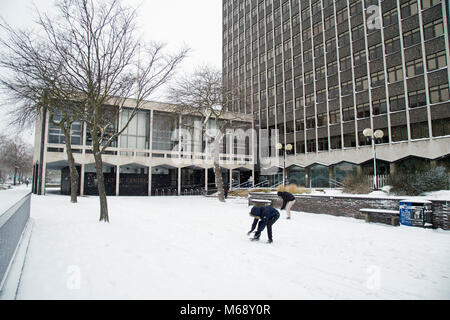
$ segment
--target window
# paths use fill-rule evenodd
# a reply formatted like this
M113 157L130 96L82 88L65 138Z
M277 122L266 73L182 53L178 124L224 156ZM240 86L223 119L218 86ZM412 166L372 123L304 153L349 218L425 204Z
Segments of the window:
M328 118L327 113L322 113L317 115L317 125L318 127L325 126L328 124Z
M335 38L330 38L330 39L326 41L326 51L329 52L330 52L336 49L336 43Z
M401 6L401 13L402 19L404 19L410 16L417 14L418 12L417 0L411 0L404 3Z
M312 60L312 50L310 49L311 50L304 51L303 54L303 58L304 62L307 62Z
M324 151L328 150L328 138L319 138L318 141L318 150L320 151Z
M315 69L316 80L323 79L325 76L325 66L322 66Z
M357 106L357 117L358 119L370 117L370 107L369 103L365 103Z
M425 90L418 90L416 91L408 92L408 102L409 108L414 108L427 105L426 104L426 97Z
M306 72L304 76L305 85L306 84L308 84L313 82L313 71L308 71L310 72Z
M303 119L297 119L296 122L296 131L301 131L305 129L305 127Z
M382 45L380 44L379 44L369 47L369 59L371 60L375 60L382 57Z
M353 81L351 80L349 81L348 81L341 83L341 91L342 95L351 94L353 91Z
M430 101L432 104L442 102L448 101L449 99L449 88L448 84L442 84L444 85L433 86L435 87L430 87L429 91L430 97Z
M383 22L384 26L388 26L394 24L396 24L398 21L398 17L397 10L398 9L394 8L383 14Z
M360 1L353 3L350 7L350 15L353 16L358 14L362 12L362 5Z
M303 79L302 75L297 75L299 76L296 76L294 80L294 84L295 88L299 88L302 87L303 83Z
M346 108L342 108L343 120L344 121L350 121L355 119L354 110L354 108L352 107L344 107Z
M429 137L428 122L422 122L418 123L411 123L410 126L411 139L420 139L427 138Z
M426 9L441 3L443 1L441 0L421 0L422 5L422 9Z
M306 128L308 129L315 128L315 116L310 116L312 117L307 117L306 120Z
M414 45L420 43L420 32L419 28L409 31L404 33L403 35L404 45L405 47L409 47Z
M348 17L347 8L342 8L344 9L339 10L336 14L337 23L339 24L340 23L346 20L347 20Z
M363 91L368 89L368 81L366 76L362 77L355 79L355 89L358 93L358 91Z
M324 25L325 30L327 30L334 26L334 16L332 15L328 16L330 17L325 18Z
M327 64L327 71L328 75L336 74L338 70L338 68L337 61L333 61Z
M387 70L388 74L388 82L391 83L403 80L403 71L402 66L395 66L393 67L392 67Z
M373 115L376 115L383 114L387 113L387 104L385 99L379 99L381 100L376 100L372 101L372 111Z
M428 55L427 56L427 65L428 71L436 70L442 68L446 66L446 55L445 51L442 51L440 52Z
M364 50L359 51L354 53L354 58L353 63L354 61L354 66L357 66L365 63L366 61L366 51Z
M434 137L450 135L450 118L446 118L444 119L437 119L432 121L432 133Z
M389 99L390 107L390 111L392 112L402 110L406 109L405 108L405 99L403 94L400 94L402 95L392 96Z
M385 76L384 75L384 71L378 71L380 72L376 72L372 74L371 75L371 87L377 87L383 85L384 85Z
M305 96L305 103L307 106L314 105L315 103L314 93L310 93Z
M438 19L438 20L432 22L425 25L424 28L424 36L425 40L428 40L433 38L438 37L444 34L444 31L442 19Z
M304 107L304 104L303 97L297 97L295 100L295 107L296 109L300 109Z
M340 71L343 71L351 68L351 58L352 57L348 56L340 59Z
M317 57L322 56L324 53L324 48L323 43L319 43L321 44L316 45L314 49L314 56Z
M352 40L355 41L364 37L364 30L363 25L358 25L360 26L353 27L352 30Z
M324 102L326 99L326 90L324 89L320 89L322 90L318 90L316 93L317 102Z
M313 35L315 36L321 33L322 33L323 29L323 27L322 23L318 23L314 25L313 30Z
M302 34L303 36L303 41L309 40L311 37L311 29L309 28L305 30L304 30Z
M340 123L340 112L339 110L329 111L329 120L330 124L335 124Z
M391 127L391 131L392 141L394 141L395 142L408 140L408 136L407 129L406 125L400 125L402 126L397 126Z
M413 77L424 73L423 64L423 62L421 58L414 60L406 63L406 73L407 77Z
M350 42L349 33L350 32L346 31L338 36L338 43L339 47L341 47L349 43Z
M400 50L400 40L399 36L393 38L385 41L385 50L386 54L390 54L396 52Z
M333 99L337 98L339 94L339 86L337 85L333 86L328 88L328 97L330 100Z

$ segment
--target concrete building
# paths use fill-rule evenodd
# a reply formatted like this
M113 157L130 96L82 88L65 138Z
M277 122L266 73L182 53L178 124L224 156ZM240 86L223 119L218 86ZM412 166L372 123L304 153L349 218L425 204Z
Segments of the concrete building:
M376 141L378 174L389 174L404 160L414 158L422 161L449 164L450 144L450 104L449 97L450 59L449 30L449 1L438 0L223 0L223 79L228 93L236 98L226 107L233 111L252 115L254 129L279 129L279 143L293 146L293 151L285 156L289 180L298 184L315 187L326 187L340 181L350 172L361 170L368 174L373 174L373 149L370 141L363 134L364 129L383 130L384 137ZM270 178L266 176L259 177L256 166L256 181ZM271 179L279 179L280 171Z
M194 134L193 127L196 117L176 113L166 104L148 101L143 105L124 132L103 155L105 184L108 195L187 195L211 192L216 189L214 177L212 157L205 140L204 134L200 131L197 138L184 139L181 129L186 129ZM45 193L47 172L58 170L61 176L61 193L70 194L70 179L64 135L59 128L51 124L48 112L42 114L36 125L33 177L33 192L40 194ZM97 195L97 183L92 146L86 124L77 122L72 125L71 138L75 161L80 175L80 195ZM240 185L253 177L253 159L247 146L227 137L223 141L220 157L224 183L232 181L234 185ZM129 119L134 101L129 100L129 108L121 108L116 120L118 128ZM244 128L251 127L251 117L237 121L232 121L234 127ZM213 128L216 123L210 118L208 127Z

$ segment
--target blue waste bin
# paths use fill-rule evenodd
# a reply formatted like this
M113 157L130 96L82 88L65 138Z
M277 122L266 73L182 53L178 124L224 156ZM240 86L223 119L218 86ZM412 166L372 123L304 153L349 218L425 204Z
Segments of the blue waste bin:
M399 201L400 223L403 225L409 226L428 227L433 227L432 203L428 200L418 199L411 198Z

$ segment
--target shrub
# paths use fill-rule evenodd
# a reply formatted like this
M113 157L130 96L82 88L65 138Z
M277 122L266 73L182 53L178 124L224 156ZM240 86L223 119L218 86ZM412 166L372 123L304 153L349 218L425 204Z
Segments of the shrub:
M359 173L346 178L342 181L343 186L343 190L345 193L358 194L365 194L370 193L371 189L369 185L369 181L368 176L365 175L361 173Z
M290 184L285 186L283 185L278 186L277 191L285 191L294 194L308 194L312 192L310 191L312 190L301 187L299 187L295 184Z
M393 174L390 175L389 179L389 183L392 187L391 192L401 195L407 195L416 196L426 192L448 189L448 174L443 166L439 166L435 167L430 165L427 165L415 172L406 169L402 170L398 170Z

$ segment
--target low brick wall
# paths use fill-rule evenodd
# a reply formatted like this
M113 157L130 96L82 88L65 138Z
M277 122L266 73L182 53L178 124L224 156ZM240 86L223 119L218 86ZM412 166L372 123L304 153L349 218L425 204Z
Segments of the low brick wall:
M356 196L352 197L346 196L314 195L296 195L296 202L291 210L298 211L321 214L350 217L358 219L366 218L358 211L362 208L370 208L394 210L399 210L399 202L404 199L399 197L393 198L379 198ZM450 214L450 207L447 201L436 200L428 199L432 202L433 210L433 226L436 228L441 228L448 231L448 222ZM272 199L274 207L280 208L282 204L282 200L274 193L250 193L250 197L254 199ZM374 214L372 221L391 225L391 220L390 216Z

